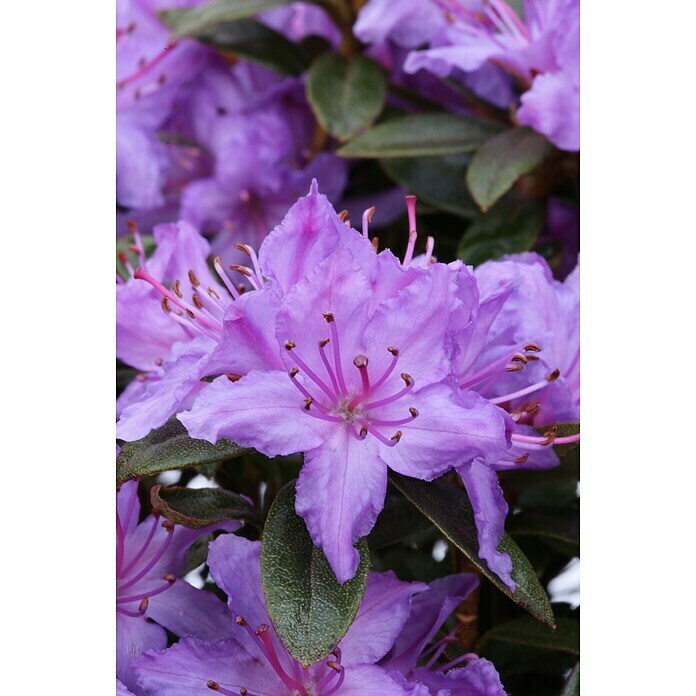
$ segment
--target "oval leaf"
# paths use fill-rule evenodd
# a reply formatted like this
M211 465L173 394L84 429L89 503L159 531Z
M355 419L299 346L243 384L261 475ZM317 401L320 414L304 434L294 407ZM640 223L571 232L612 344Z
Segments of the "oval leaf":
M151 489L151 499L152 507L168 520L189 528L202 528L226 520L238 520L250 523L260 528L261 524L259 516L250 500L244 496L219 488L207 488L195 489L183 487L163 487L158 484Z
M430 113L401 116L379 124L338 150L339 156L348 157L381 158L392 157L412 157L432 155L443 155L470 152L478 148L482 143L500 130L500 126L493 122L473 117L456 115L445 113Z
M214 0L205 4L185 9L172 9L160 11L159 16L165 25L172 29L173 37L178 39L187 36L196 36L201 32L217 23L233 21L254 16L264 11L282 5L287 4L292 0Z
M478 210L471 198L466 187L465 179L469 158L468 154L458 154L433 157L413 158L390 158L381 160L380 164L388 176L410 192L416 194L426 202L439 209L466 218L472 218L478 214Z
M346 632L354 619L365 591L370 561L365 539L356 544L361 559L355 578L341 585L337 580L323 552L313 544L303 519L295 513L295 482L290 482L279 492L270 509L265 525L262 539L261 570L267 609L279 638L291 654L303 665L315 663L329 654Z
M307 98L318 120L325 130L342 141L347 140L370 125L381 113L386 99L387 85L385 74L375 62L363 56L349 58L333 53L326 53L319 57L310 67L307 77Z
M219 462L239 456L248 450L228 440L220 440L215 446L206 441L191 438L175 415L165 425L150 432L144 439L124 444L117 459L116 468L116 479L119 484L131 479L156 475L164 471L180 469Z
M543 161L553 148L548 140L530 128L515 128L499 134L486 141L473 157L467 175L467 183L472 195L484 212L503 195L508 191L521 175L528 173Z
M389 477L392 482L481 572L488 579L500 590L539 620L549 625L554 626L554 615L548 598L529 561L509 535L504 535L498 547L498 551L509 554L513 565L511 575L517 587L514 593L493 573L479 556L478 536L472 506L465 491L443 477L431 482L425 482L390 471Z
M281 33L253 19L243 19L238 21L218 23L197 33L198 40L219 50L243 57L283 74L297 76L306 70L308 64L301 50Z
M498 624L483 635L479 641L477 649L481 650L487 642L493 640L532 647L564 652L576 655L580 655L580 633L579 622L572 619L559 617L555 630L540 625L529 617L523 616L514 620Z

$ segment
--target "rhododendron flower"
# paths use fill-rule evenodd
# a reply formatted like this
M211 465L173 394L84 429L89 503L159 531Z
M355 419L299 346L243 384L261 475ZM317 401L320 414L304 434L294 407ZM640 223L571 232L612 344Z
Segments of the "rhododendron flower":
M241 525L237 522L227 522L195 530L183 528L152 514L139 523L140 505L137 494L138 481L129 481L121 486L117 496L116 529L116 556L117 578L116 596L117 628L117 677L130 690L138 693L132 668L132 662L149 649L162 649L168 644L165 628L179 636L217 637L229 634L230 618L223 604L212 594L195 588L179 578L185 572L188 549L198 539L218 529L234 531Z
M429 589L422 583L402 583L391 573L370 573L363 600L353 623L334 651L326 658L305 669L285 649L275 633L266 610L260 572L261 544L231 535L223 535L209 545L208 563L213 579L228 595L229 608L235 617L232 636L221 634L217 640L184 639L164 652L147 652L137 663L138 684L144 689L162 696L209 696L211 692L227 696L310 696L399 696L404 693L383 668L375 665L390 649L408 616L412 595Z

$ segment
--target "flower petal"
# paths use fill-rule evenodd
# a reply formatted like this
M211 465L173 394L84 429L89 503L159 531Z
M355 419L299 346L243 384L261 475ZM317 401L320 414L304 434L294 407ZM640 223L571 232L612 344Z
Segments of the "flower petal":
M413 681L428 686L431 691L427 693L464 694L468 696L506 696L506 692L503 687L496 669L490 661L482 658L472 660L463 668L451 670L446 675L432 670L420 669L414 670L412 674Z
M375 665L360 665L346 668L344 681L335 696L403 696L404 690L388 674L384 669ZM331 687L331 683L327 686Z
M376 440L370 437L360 442L341 424L337 424L323 444L305 455L305 462L297 482L296 511L304 518L314 543L322 548L339 582L343 583L355 576L360 557L353 544L371 530L377 517L383 506L386 492L387 476L386 468L378 458Z
M129 617L117 612L116 623L116 676L132 691L136 691L136 679L132 667L132 663L150 649L161 650L167 646L167 638L165 630L156 624L149 622L143 617Z

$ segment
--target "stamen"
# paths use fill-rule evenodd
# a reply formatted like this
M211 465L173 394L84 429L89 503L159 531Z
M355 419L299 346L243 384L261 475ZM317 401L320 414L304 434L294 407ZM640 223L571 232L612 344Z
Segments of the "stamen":
M383 398L383 399L365 404L364 409L367 410L386 405L395 401L411 391L415 382L410 375L402 372L401 378L406 382L406 387L391 396Z
M286 686L292 690L297 689L301 696L308 696L307 692L303 685L288 674L283 668L275 651L272 639L268 631L268 626L263 624L256 628L256 632L266 649L266 655L275 671Z
M330 338L324 338L319 341L319 348L320 356L327 372L331 380L333 388L335 393L339 392L340 388L335 374L324 351L325 346L330 342Z
M157 564L169 547L173 538L174 526L171 522L165 521L162 525L167 531L165 542L161 544L160 548L157 552L143 568L132 578L118 586L118 591L121 592L133 585L145 576Z
M339 676L337 682L328 690L323 692L323 696L330 696L336 692L341 686L344 680L345 676L345 670L343 666L337 663L326 663L333 669L339 672Z
M363 355L359 355L354 358L353 364L359 369L361 378L363 391L362 395L367 396L370 392L370 383L367 368L369 361L367 357Z
M400 440L402 435L401 431L397 431L397 432L391 439L387 439L384 435L374 428L370 428L369 433L376 437L380 442L389 447L394 447ZM368 424L361 420L357 420L363 427L367 429Z
M320 379L309 366L294 353L294 358L298 365L315 384L320 387L333 403L337 402L336 396L325 383L321 378ZM291 351L296 347L295 341L289 340L285 342L286 350ZM290 377L294 379L294 374Z
M263 276L258 259L257 255L253 248L248 245L242 244L235 244L235 248L239 249L241 251L246 254L251 258L257 278L260 284L263 284Z
M329 323L333 345L334 359L334 365L339 385L343 394L347 393L347 389L341 366L341 359L339 342L339 338L334 315L330 312L324 312L323 315L324 319Z
M309 397L305 399L304 404L304 409L309 412L312 402L313 404L314 399L311 397Z
M467 653L452 660L444 665L439 666L438 671L444 672L450 669L464 661L469 661L479 659L478 655L474 653Z
M407 247L402 266L408 267L413 257L413 255L417 238L416 217L416 196L412 195L409 195L405 197L408 215L409 229L409 238Z
M529 458L529 453L526 453L518 457L513 460L515 464L522 464L526 463Z
M288 373L293 383L300 392L305 398L305 406L310 399L310 406L312 403L321 411L327 413L330 409L314 399L307 389L295 378L299 372L298 368L294 367ZM305 409L309 412L309 407Z
M338 217L341 222L345 222L349 214L348 210L346 208L339 213L338 212Z
M427 266L431 265L434 261L432 257L434 246L435 241L432 236L428 236L426 241L425 264Z
M168 54L171 49L175 47L177 42L170 42L165 46L163 50L148 63L147 62L130 75L117 82L117 89L121 89L138 78L150 71Z
M189 269L188 272L188 277L191 284L194 288L198 287L200 284L200 282L195 274L193 270Z
M546 387L557 378L560 373L556 370L545 379L520 390L497 397L489 399L490 402L497 405L535 392Z
M370 418L370 423L374 425L385 426L389 427L394 426L396 427L410 423L418 416L418 410L412 407L408 409L412 415L410 417L397 420L383 420L374 418Z
M374 393L384 384L391 374L396 366L398 361L399 351L396 347L391 346L386 349L393 357L391 362L384 374L377 380L372 387L372 393Z
M137 553L121 572L122 576L126 577L128 572L139 562L149 546L153 538L159 522L159 515L156 511L152 513L153 521L149 532L143 544Z
M250 284L255 288L253 289L259 290L260 286L254 274L251 269L245 266L235 264L231 264L229 268L240 273L249 279Z
M362 236L367 239L369 236L368 229L373 217L376 208L373 206L368 209L364 211L362 219Z
M239 299L240 295L236 288L234 286L229 279L222 265L220 257L219 256L214 259L214 267L219 276L227 289L233 297L235 299Z
M217 682L213 680L209 680L207 683L207 687L213 691L215 691L225 696L247 696L248 692L246 688L242 687L240 688L239 692L234 692L220 686Z
M166 580L166 584L157 588L126 597L118 596L116 602L119 604L129 603L158 595L167 590L175 582L176 577L169 573L162 577Z
M544 449L553 443L555 445L570 444L580 441L580 433L573 435L559 438L554 435L557 430L557 426L554 426L541 437L528 436L514 433L511 436L512 441L530 450Z

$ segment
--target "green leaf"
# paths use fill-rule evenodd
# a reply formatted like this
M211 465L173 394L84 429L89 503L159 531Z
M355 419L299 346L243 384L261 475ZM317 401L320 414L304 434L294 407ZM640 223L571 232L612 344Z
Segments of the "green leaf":
M215 0L199 6L185 9L170 9L159 12L159 17L173 32L173 38L178 39L188 36L196 36L207 28L222 22L228 22L251 17L269 9L289 3L292 0Z
M471 162L467 175L467 183L472 195L485 213L497 200L509 190L519 177L531 171L545 159L554 148L548 140L531 129L521 127L505 131L489 139L478 149Z
M527 616L523 616L514 620L498 624L483 635L479 641L477 649L481 650L488 642L493 640L539 648L564 652L576 655L580 655L580 635L579 622L573 619L558 617L555 630L545 627Z
M429 530L434 530L432 524L409 502L403 499L399 499L390 502L385 505L368 537L369 549L380 549L423 534Z
M541 231L544 221L544 208L542 204L534 201L517 202L503 201L486 214L482 215L469 226L460 243L457 256L468 264L478 265L488 260L498 258L506 254L519 253L530 249Z
M569 675L561 693L561 696L580 696L580 663L578 662Z
M307 75L307 98L318 120L324 129L342 141L346 141L372 124L382 111L385 102L387 90L387 81L383 70L372 60L363 56L349 58L333 53L324 53L312 64Z
M501 126L493 122L469 116L463 116L446 113L408 114L377 124L374 128L359 136L337 151L339 155L345 157L383 158L392 157L416 157L432 155L446 155L472 151L479 147L484 141L499 131Z
M424 201L441 210L469 219L477 216L478 210L471 198L466 187L465 178L470 155L461 154L416 158L389 158L380 160L380 164L388 176L410 192L416 194Z
M579 549L580 539L580 533L579 514L577 509L554 509L539 509L524 511L509 518L506 527L509 534L514 537L531 535L565 542Z
M238 21L217 23L196 33L196 37L202 42L224 51L228 51L253 61L282 74L294 76L298 76L307 69L308 63L300 49L282 34L254 19L243 19Z
M315 663L329 654L345 634L354 619L365 591L370 562L367 544L364 539L356 544L361 560L355 577L342 585L337 580L323 552L313 544L304 522L295 512L295 481L285 486L278 494L269 511L262 538L261 573L268 612L279 638L291 654L303 665Z
M208 488L194 489L183 487L163 487L158 484L151 489L151 501L153 509L172 522L194 529L205 527L226 520L239 520L261 527L261 521L257 512L251 502L243 496L220 488Z
M445 478L427 482L390 472L390 480L421 512L437 526L440 530L496 587L539 620L552 626L554 622L553 612L548 598L531 565L517 545L508 535L504 535L498 547L498 551L509 554L513 565L511 574L517 588L514 593L493 573L479 556L478 536L472 506L464 490Z
M152 476L167 471L208 464L233 458L249 451L228 440L220 440L214 445L206 441L191 438L182 424L173 416L165 425L152 431L145 437L137 441L125 443L117 459L116 468L116 478L118 485L130 479Z

